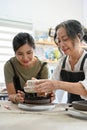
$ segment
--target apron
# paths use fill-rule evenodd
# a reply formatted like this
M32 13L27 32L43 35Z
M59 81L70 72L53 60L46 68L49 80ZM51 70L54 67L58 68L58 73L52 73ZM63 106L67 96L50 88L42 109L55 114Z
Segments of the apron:
M87 58L87 54L86 54L83 59L80 67L80 71L78 72L72 72L65 70L65 66L66 58L67 58L66 56L63 62L62 67L60 74L61 78L63 81L72 82L76 82L81 81L85 79L85 76L83 70L84 63L86 58ZM78 101L83 100L85 99L80 99L82 98L78 95L70 93L68 93L68 99L67 103L72 103L74 101Z

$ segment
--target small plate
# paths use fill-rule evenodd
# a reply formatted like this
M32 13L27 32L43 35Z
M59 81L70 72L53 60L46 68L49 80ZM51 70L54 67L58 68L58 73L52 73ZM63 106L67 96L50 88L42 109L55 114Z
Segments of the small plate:
M83 111L87 111L87 101L83 100L81 101L73 101L72 103L72 107L75 109Z
M25 110L29 111L27 110L32 111L39 111L50 110L54 108L55 108L55 104L48 104L40 105L36 105L32 104L34 105L30 104L25 104L19 103L18 106L18 108Z
M68 109L67 114L68 114L74 117L82 119L86 119L87 121L87 112L85 111L83 111L77 110L73 108L71 109L72 108Z

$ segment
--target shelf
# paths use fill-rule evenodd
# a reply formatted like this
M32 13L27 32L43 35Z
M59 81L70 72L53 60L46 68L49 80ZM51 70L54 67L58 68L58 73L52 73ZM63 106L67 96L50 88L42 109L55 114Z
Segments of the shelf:
M55 42L53 41L50 42L46 41L36 41L36 44L45 45L51 45L56 46Z
M46 62L50 64L54 64L57 63L57 60L52 61L54 60L44 60L42 61Z
M81 45L82 48L87 50L87 45Z

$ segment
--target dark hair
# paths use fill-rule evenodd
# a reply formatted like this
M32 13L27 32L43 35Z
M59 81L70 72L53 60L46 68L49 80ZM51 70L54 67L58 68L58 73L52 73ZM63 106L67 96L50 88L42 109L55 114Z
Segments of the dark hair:
M85 31L84 33L84 28L79 21L75 20L69 20L65 21L56 26L55 31L54 40L56 44L57 31L60 27L64 27L67 33L67 34L72 40L75 39L78 34L80 34L80 39L81 41L84 40L84 35Z
M84 27L84 34L83 39L87 44L87 28Z
M34 50L35 48L35 43L33 38L29 33L21 32L17 34L13 39L13 48L15 52L22 46L27 43L27 45L28 43L30 47L31 46Z

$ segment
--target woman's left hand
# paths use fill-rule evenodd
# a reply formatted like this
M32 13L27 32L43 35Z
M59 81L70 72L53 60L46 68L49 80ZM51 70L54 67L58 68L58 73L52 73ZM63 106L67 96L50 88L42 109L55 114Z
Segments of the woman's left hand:
M15 98L18 104L19 102L22 103L24 102L25 93L19 90L18 91L16 95L16 98Z

